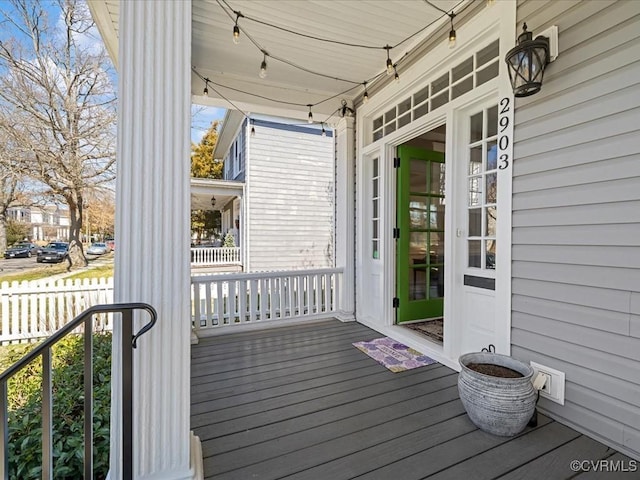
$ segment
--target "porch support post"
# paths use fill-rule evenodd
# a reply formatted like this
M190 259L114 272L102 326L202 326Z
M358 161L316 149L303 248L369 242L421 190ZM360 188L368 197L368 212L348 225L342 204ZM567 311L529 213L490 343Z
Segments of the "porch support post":
M139 340L137 349L133 353L133 475L135 479L179 480L197 478L198 465L190 459L190 451L198 451L198 445L190 435L190 270L189 247L190 191L189 167L190 110L191 2L179 0L138 0L120 2L119 33L119 96L116 202L115 302L148 302L158 311L158 323ZM122 467L120 365L122 358L119 340L121 333L119 322L114 322L114 363L112 385L110 479L122 479ZM134 321L134 334L148 319L141 313Z
M343 321L355 320L355 189L355 160L354 117L344 117L339 121L335 131L336 135L336 217L335 250L336 266L343 269L342 279L339 292L339 311L336 317Z

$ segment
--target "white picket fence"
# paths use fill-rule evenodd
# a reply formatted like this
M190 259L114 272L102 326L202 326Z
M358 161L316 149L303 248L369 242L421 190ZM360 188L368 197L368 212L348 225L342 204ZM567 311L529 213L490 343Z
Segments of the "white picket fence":
M0 344L13 343L47 337L92 305L113 303L113 278L94 279L72 280L61 279L50 281L43 280L28 282L1 282L0 287ZM112 314L96 315L94 321L94 331L112 330Z
M228 329L243 325L256 324L286 320L325 318L329 317L338 310L339 289L342 269L326 269L213 275L192 277L192 310L193 326L196 331Z
M191 323L196 330L213 332L224 328L286 320L325 318L337 311L342 269L309 270L207 275L191 276ZM113 303L113 277L78 280L42 280L30 282L1 282L0 287L0 344L13 343L47 337L92 305ZM112 329L112 313L94 317L94 328L97 332Z
M240 265L240 247L191 247L191 266L216 265Z

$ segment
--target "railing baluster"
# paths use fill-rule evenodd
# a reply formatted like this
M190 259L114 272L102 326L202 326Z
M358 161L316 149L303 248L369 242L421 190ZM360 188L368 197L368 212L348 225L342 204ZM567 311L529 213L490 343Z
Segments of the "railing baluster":
M85 321L84 344L84 471L85 479L93 479L93 327L92 316Z
M42 353L42 480L51 480L53 477L53 452L52 429L52 366L51 364L52 356L51 348L46 348Z
M8 461L8 454L7 450L9 445L8 440L8 391L7 381L0 381L0 426L1 430L0 441L0 478L7 480L9 479Z
M123 411L122 422L122 438L123 480L133 480L133 380L133 351L132 347L133 329L133 315L131 310L122 311L122 334L121 338L122 360L122 407Z

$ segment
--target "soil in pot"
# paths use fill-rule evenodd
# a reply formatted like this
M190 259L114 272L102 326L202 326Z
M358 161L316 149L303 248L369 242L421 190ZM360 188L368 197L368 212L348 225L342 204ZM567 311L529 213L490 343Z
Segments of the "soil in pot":
M466 365L468 368L477 372L483 374L496 377L505 378L520 378L524 376L521 373L510 368L498 365L493 364L479 363L470 363Z

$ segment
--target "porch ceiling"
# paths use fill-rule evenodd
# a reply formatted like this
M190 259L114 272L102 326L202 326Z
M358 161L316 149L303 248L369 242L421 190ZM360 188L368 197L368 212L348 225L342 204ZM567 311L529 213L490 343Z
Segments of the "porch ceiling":
M194 103L234 109L223 97L227 98L243 111L278 115L306 119L309 104L314 104L333 96L337 97L313 107L316 120L322 121L339 107L341 98L351 102L363 92L362 82L384 72L386 59L385 45L395 45L415 33L420 33L390 51L391 59L396 62L434 31L449 21L443 13L422 0L336 0L328 1L278 0L194 0L192 7L192 64L200 74L216 83L209 86L209 96L203 96L204 81L194 73L191 85ZM119 16L117 0L90 0L92 12L101 16L103 21L96 20L111 53L117 52L117 23ZM380 47L376 49L366 49L325 42L292 34L257 22L252 19L282 27L311 36ZM263 80L257 75L264 54L249 40L248 35L268 53L268 76ZM237 46L232 42L232 31L235 19L233 10L242 12L247 18L240 18L238 24L242 31ZM460 4L460 0L430 0L440 9L449 11ZM322 73L327 77L311 74L281 62L274 57L285 59L306 69ZM287 105L282 102L296 103L300 105ZM335 78L351 80L353 84ZM276 99L272 101L258 96Z
M234 198L243 196L244 183L240 182L223 180L205 179L191 178L191 210L220 210ZM215 198L215 202L212 206L212 197Z

